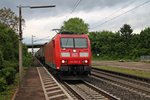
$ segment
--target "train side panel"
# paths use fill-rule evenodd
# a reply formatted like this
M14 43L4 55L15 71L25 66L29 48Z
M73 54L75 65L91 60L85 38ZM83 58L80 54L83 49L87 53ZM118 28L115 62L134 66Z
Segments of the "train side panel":
M45 55L44 54L45 50L45 46L43 45L35 54L35 55L43 64L45 61Z
M48 43L45 47L45 63L54 69L55 69L59 68L57 67L60 66L59 58L60 54L60 47L58 42L60 41L58 39L60 38L56 37L53 39L53 40Z
M53 44L54 43L50 42L45 46L45 54L44 52L45 56L45 63L50 66L50 67L55 68L55 66L54 62L55 60L54 61L55 58L55 53L54 49Z

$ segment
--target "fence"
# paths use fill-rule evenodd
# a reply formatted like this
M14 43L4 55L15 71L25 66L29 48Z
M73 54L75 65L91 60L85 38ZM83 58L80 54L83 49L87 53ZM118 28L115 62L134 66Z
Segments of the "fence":
M141 56L140 59L142 61L150 62L150 55L146 55L148 56Z

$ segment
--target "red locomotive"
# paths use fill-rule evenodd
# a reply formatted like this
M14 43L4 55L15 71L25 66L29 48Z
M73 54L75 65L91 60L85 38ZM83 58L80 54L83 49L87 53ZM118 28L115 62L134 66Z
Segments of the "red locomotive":
M41 48L37 51L36 55L41 61L45 62L45 64L50 66L53 69L60 73L69 74L71 74L76 75L74 74L81 75L86 75L90 74L91 70L91 54L90 41L88 37L88 35L84 34L80 35L70 34L57 34L50 42L46 44Z

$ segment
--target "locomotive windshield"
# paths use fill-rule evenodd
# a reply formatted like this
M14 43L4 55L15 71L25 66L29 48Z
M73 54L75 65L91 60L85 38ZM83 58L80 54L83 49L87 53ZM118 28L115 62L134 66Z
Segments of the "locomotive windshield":
M85 38L61 38L61 47L64 48L87 48L87 39Z

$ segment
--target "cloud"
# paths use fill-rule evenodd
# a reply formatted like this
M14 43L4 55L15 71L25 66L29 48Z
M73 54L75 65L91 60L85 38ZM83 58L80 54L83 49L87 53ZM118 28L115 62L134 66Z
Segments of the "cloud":
M30 43L29 40L31 41L31 35L35 35L36 37L34 38L39 39L48 36L53 37L56 33L52 31L51 30L55 28L60 28L60 27L63 23L64 20L73 17L77 17L82 18L85 22L89 24L89 28L93 27L105 22L105 21L109 20L114 17L142 3L148 1L146 0L82 0L78 7L75 10L71 15L70 12L72 11L74 4L78 1L76 0L1 0L0 3L0 7L4 7L11 8L18 16L18 8L15 6L21 5L25 6L32 5L56 5L56 7L55 8L37 9L30 9L26 8L22 9L22 15L26 22L26 27L24 27L23 35L25 43ZM103 30L118 31L123 24L130 24L131 26L134 30L134 32L139 32L144 28L150 26L149 22L150 18L149 4L147 4L134 10L114 19L108 22L93 29L90 29L90 31L101 31Z
M22 5L22 6L43 5L56 5L56 7L54 8L47 8L43 10L44 9L35 9L30 10L26 8L23 9L24 12L23 13L25 17L30 19L32 17L40 17L49 16L53 16L62 15L60 14L71 12L74 7L74 4L78 1L76 0L1 0L0 3L0 7L5 7L3 6L10 8L17 13L18 13L18 11L17 6ZM81 2L75 11L89 11L95 8L100 7L98 8L112 7L116 6L120 4L125 3L131 0L106 0L108 1L104 0L81 0Z
M45 17L37 19L33 19L29 20L26 21L26 26L24 27L23 34L24 37L31 38L32 35L36 36L36 40L37 39L43 38L49 36L49 40L57 33L51 30L54 29L60 28L60 23L63 22L64 18L64 17L57 16L59 17L57 17Z

